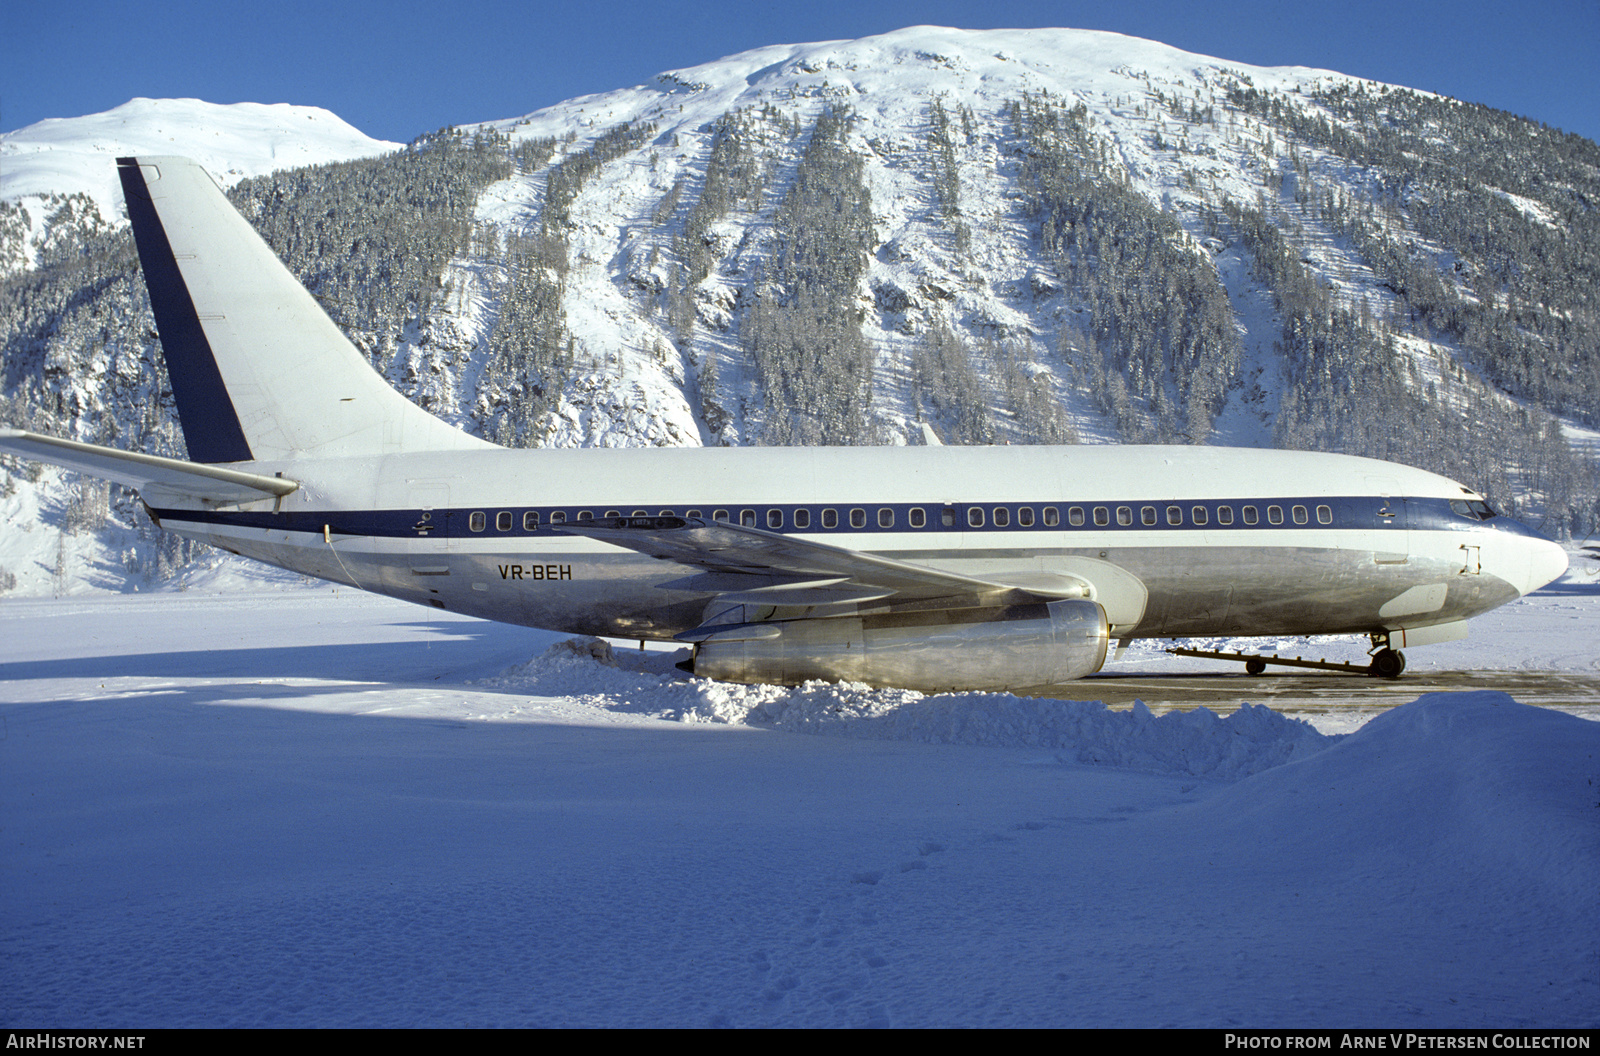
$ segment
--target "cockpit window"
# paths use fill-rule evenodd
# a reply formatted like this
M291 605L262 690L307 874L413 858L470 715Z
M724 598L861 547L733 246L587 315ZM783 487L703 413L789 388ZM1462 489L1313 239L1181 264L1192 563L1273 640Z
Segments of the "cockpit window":
M1450 500L1450 506L1453 512L1463 517L1478 520L1488 520L1498 515L1486 502L1479 500Z

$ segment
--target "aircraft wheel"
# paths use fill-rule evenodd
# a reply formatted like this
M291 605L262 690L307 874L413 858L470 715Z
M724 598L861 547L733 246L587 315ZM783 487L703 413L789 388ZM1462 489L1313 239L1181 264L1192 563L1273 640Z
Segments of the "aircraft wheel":
M1245 661L1245 669L1248 675L1254 676L1262 674L1266 668L1266 662L1260 658L1251 658Z
M1403 653L1389 648L1385 648L1373 655L1369 671L1375 676L1390 679L1398 678L1405 668L1405 659Z

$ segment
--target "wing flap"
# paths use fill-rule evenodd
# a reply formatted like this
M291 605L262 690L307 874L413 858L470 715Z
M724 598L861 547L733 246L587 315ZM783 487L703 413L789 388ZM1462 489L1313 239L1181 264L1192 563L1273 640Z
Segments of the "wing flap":
M0 451L61 466L88 475L112 481L142 492L161 490L204 501L223 502L243 502L281 497L295 491L300 485L295 481L191 462L88 444L10 428L0 428Z

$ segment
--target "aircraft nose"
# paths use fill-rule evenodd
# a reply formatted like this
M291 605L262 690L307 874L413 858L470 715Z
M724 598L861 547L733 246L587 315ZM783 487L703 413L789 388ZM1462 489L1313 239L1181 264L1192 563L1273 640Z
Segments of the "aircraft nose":
M1563 575L1569 567L1568 555L1560 546L1551 540L1540 537L1527 539L1529 572L1527 583L1518 585L1522 594L1526 595L1553 581Z
M1512 532L1502 553L1503 569L1496 571L1522 595L1527 595L1561 576L1568 569L1568 555L1558 544L1524 525L1512 522L1501 529Z

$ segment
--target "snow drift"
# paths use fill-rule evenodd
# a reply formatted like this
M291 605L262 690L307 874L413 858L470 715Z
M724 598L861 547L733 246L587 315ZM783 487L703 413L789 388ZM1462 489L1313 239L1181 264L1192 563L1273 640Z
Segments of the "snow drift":
M795 732L925 743L1056 749L1064 760L1230 781L1319 751L1338 738L1323 735L1303 720L1286 717L1264 706L1246 705L1224 719L1206 708L1157 716L1141 703L1126 712L1113 711L1101 702L1022 697L1006 693L943 693L929 696L913 690L874 689L864 684L809 682L799 687L745 685L679 677L662 671L684 654L617 654L601 639L571 639L552 646L542 656L483 683L539 696L572 695L592 706L681 721L740 724ZM1093 694L1093 683L1084 683L1084 692Z

